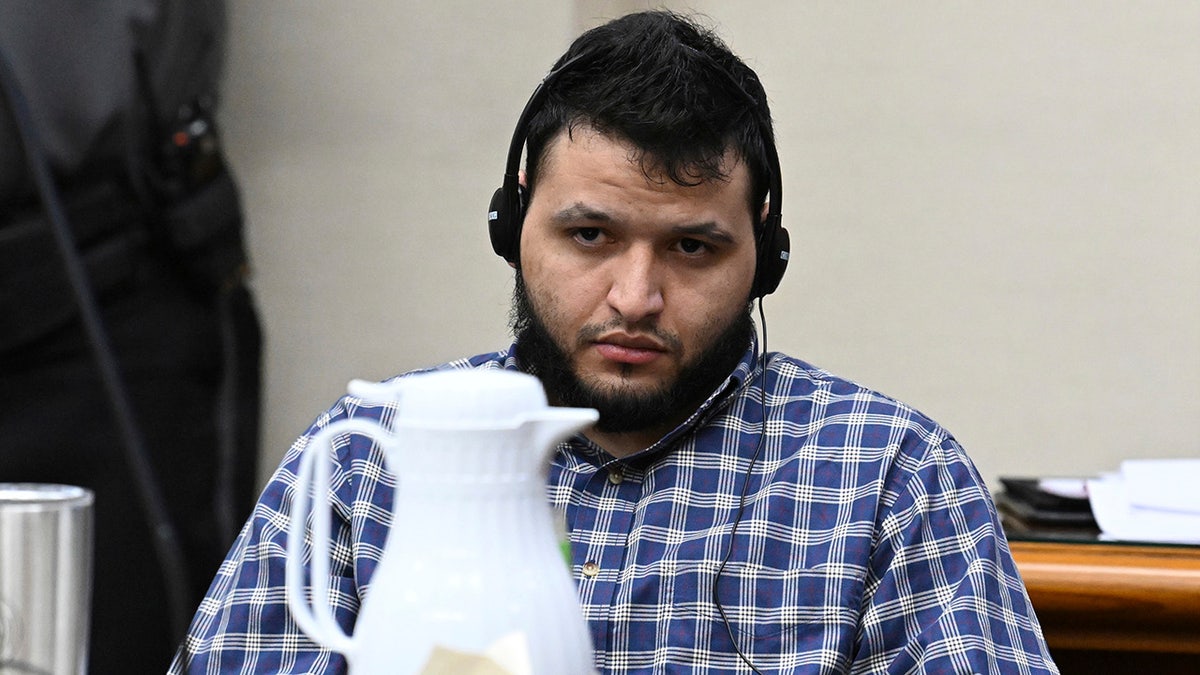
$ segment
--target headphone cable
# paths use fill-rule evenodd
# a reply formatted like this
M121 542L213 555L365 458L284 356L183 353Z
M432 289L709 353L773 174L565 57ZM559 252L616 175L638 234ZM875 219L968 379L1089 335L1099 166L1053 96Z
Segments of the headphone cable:
M739 500L737 514L731 528L729 545L713 579L711 592L713 601L728 633L734 650L738 657L757 675L763 675L739 647L738 641L718 593L718 583L732 555L736 534L744 513L751 475L761 453L766 435L766 373L769 362L769 354L767 350L767 328L763 306L764 299L761 295L758 299L758 308L763 337L761 353L763 362L760 377L760 407L761 427L757 444L747 467Z

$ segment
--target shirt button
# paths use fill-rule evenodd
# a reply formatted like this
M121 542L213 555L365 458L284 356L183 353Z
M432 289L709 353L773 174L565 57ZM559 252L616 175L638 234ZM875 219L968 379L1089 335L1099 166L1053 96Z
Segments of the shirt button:
M609 482L614 485L619 485L623 480L623 473L619 467L615 467L609 470L608 479Z
M582 572L585 577L594 577L598 574L600 569L597 563L590 561L582 565Z

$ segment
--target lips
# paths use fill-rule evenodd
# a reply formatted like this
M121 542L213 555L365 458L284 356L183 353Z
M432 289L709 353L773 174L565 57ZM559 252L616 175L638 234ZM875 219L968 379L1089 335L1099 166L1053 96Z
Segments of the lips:
M659 342L649 337L632 335L614 334L597 339L593 343L598 353L605 359L623 364L638 365L649 363L667 353L667 349Z

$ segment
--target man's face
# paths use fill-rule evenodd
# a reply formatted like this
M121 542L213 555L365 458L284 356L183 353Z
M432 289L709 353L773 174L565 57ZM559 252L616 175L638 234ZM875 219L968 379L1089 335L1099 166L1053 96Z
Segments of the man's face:
M755 264L754 230L748 203L750 175L744 163L728 158L727 178L685 187L653 172L648 178L630 145L581 126L569 136L565 131L547 146L520 240L521 266L514 312L522 364L542 377L552 402L597 407L602 412L598 429L617 432L666 430L684 419L734 367L750 340L749 295Z

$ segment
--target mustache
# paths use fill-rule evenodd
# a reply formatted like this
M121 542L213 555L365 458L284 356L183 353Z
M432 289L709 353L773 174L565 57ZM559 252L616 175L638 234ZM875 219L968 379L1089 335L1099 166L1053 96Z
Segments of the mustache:
M643 321L630 323L619 317L614 318L599 324L586 324L578 332L576 339L579 346L583 346L595 341L604 335L616 332L626 333L632 335L644 335L653 337L656 341L664 345L677 354L683 357L683 345L681 339L676 334L662 329L652 321Z

